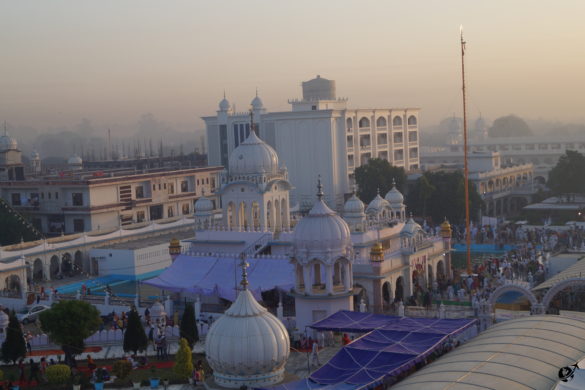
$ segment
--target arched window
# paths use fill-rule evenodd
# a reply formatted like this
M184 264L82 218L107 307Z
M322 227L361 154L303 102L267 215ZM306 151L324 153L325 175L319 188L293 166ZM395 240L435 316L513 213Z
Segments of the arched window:
M413 115L412 115L408 117L408 124L409 126L414 125L418 124L417 123L417 118Z
M359 127L361 128L365 128L370 127L370 122L368 118L364 117L362 117L359 121Z
M376 126L379 127L385 127L387 126L387 122L385 117L379 117L376 122Z
M402 126L402 118L399 116L395 116L393 119L393 126Z

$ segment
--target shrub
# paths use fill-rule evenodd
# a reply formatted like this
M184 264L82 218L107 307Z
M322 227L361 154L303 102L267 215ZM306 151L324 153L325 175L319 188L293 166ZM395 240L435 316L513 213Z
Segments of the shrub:
M1 369L0 371L0 381L3 381L4 379L4 373Z
M46 374L48 382L52 384L58 385L67 383L71 376L71 372L70 367L64 364L58 364L56 365L48 366L46 370Z
M115 361L112 367L112 372L117 378L121 380L126 378L130 374L132 370L132 366L130 362L128 360L122 359L123 360L119 360Z
M192 374L193 370L192 356L188 341L184 338L180 338L180 346L178 351L175 357L176 364L173 368L174 372L179 376L185 379L189 378Z

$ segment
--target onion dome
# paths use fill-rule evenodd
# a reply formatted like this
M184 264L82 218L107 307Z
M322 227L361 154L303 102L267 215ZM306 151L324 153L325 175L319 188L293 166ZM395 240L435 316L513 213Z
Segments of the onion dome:
M348 256L352 246L350 229L345 220L327 206L322 199L323 195L320 182L319 183L318 200L308 214L297 223L294 230L293 243L297 257L309 261L315 257L319 257L325 260L327 257L332 260L340 256Z
M278 158L277 154L273 148L267 144L256 135L255 131L251 131L247 139L231 152L229 159L229 174L232 176L262 174L274 174L278 173Z
M385 200L388 201L391 207L401 206L403 204L404 198L404 197L400 191L396 188L396 184L394 178L393 181L393 186L391 190L385 195Z
M202 196L196 201L194 206L195 212L195 214L200 214L204 213L206 214L213 211L214 208L213 203L211 200L204 196Z
M0 151L15 150L17 150L18 145L16 139L12 138L5 133L4 135L0 136Z
M384 259L384 254L382 245L379 241L371 248L370 255L370 260L375 262L378 261L383 261Z
M360 216L364 215L365 206L363 202L358 198L355 193L346 201L344 206L343 213L344 217Z
M257 94L251 102L251 105L253 109L254 110L258 110L264 108L262 100L260 99L258 95Z
M414 236L416 233L422 230L421 226L413 220L412 215L410 217L403 227L400 233L401 236L405 236L410 237Z
M82 160L78 155L74 155L68 159L68 165L81 165L83 161Z
M228 100L226 99L225 92L224 93L223 99L219 102L219 110L222 111L228 111L230 107L230 104Z
M389 207L389 205L388 201L381 197L378 189L378 192L375 198L371 201L366 209L366 213L369 214L376 214L383 210L385 207Z
M452 230L449 222L445 217L445 219L441 225L440 226L440 236L443 238L451 238L452 234Z
M215 382L221 386L232 388L240 388L244 385L251 389L275 384L283 380L285 365L290 353L290 344L288 332L282 322L258 303L247 288L247 279L242 280L244 288L240 291L236 300L221 318L215 321L206 336L205 348L206 358L213 371Z

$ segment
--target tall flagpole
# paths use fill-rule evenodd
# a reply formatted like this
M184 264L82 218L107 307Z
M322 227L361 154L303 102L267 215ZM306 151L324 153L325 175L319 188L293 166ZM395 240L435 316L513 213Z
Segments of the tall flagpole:
M462 82L463 115L464 154L464 172L465 204L466 232L466 246L467 274L471 275L472 271L471 262L471 240L470 221L469 198L469 194L468 149L467 125L466 110L466 98L465 75L464 59L465 51L465 43L463 36L463 29L461 25L460 30L461 54Z

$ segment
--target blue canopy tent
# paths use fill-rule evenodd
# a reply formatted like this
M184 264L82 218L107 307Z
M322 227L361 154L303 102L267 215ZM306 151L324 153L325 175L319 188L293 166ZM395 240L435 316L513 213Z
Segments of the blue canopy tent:
M219 257L209 256L196 257L187 255L180 255L175 260L163 273L152 279L142 282L145 284L171 291L208 295L216 295L232 301L237 297L236 287L240 284L240 271L239 267L240 259L232 256ZM260 293L277 287L287 291L294 286L294 269L292 264L281 258L250 258L245 260L251 265L248 271L248 278L250 285L254 287L252 291L256 298L260 300Z
M324 331L328 330L345 332L366 333L351 343L343 347L331 360L314 372L306 379L289 383L271 388L281 390L332 389L369 389L389 379L403 373L418 363L425 360L427 356L439 349L447 339L467 330L475 325L476 319L443 319L413 318L379 315L346 311L340 311L312 325L313 329Z

